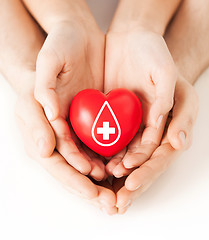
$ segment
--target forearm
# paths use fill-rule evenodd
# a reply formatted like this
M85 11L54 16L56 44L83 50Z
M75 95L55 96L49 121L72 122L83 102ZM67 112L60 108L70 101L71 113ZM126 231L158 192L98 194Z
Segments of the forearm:
M142 1L136 0L120 0L119 5L116 11L113 21L111 25L110 30L117 31L125 31L139 28L143 28L159 33L163 35L167 25L176 11L181 1L182 0L140 0Z
M25 9L21 2L18 0L5 0L1 1L0 16L0 27L1 31L0 38L0 71L10 83L16 92L22 92L24 87L27 82L27 75L35 71L35 65L37 56L40 49L44 41L44 37L41 31Z
M208 16L209 8L209 2L206 0L185 0L182 5L173 21L169 27L165 35L165 38L168 45L169 49L180 72L186 80L187 79L190 83L194 83L198 77L209 65L209 14Z
M86 24L89 23L89 26L93 25L97 24L96 23L91 13L85 0L61 0L63 1L57 0L23 0L26 6L39 23L48 34L51 29L51 28L57 24L64 22L72 22L76 21L83 22Z

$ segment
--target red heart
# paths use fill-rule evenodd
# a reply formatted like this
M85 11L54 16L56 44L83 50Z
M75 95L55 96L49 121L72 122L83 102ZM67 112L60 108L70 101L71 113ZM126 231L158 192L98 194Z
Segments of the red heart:
M131 140L135 135L140 125L142 118L142 109L140 101L134 93L125 89L116 89L111 91L106 95L97 90L91 89L86 89L77 94L72 101L70 109L70 121L75 132L82 142L86 144L90 149L103 156L109 157L114 155L123 149Z

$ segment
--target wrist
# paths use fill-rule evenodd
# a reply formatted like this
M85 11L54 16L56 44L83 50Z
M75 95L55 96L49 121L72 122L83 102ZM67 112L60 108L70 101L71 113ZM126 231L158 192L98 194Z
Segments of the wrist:
M11 68L9 73L5 72L3 74L6 80L7 80L14 91L18 96L25 95L33 95L34 91L35 81L35 75L36 75L35 71L29 69L23 68L13 68L12 70Z
M162 24L153 24L151 19L147 19L146 17L142 16L141 16L136 19L131 17L128 19L121 17L114 18L114 20L111 24L109 30L108 28L108 32L119 32L117 33L126 32L146 31L153 32L162 36L164 35L165 30L165 26Z
M180 0L172 0L169 4L162 0L140 0L142 1L134 0L121 0L117 9L112 23L109 30L114 31L120 32L129 31L140 29L145 29L159 34L164 35L165 30L170 20L175 12L177 8L180 3Z
M96 22L91 13L85 0L66 0L62 1L58 0L54 0L53 3L49 0L35 0L37 1L31 0L24 0L25 3L27 7L37 20L39 23L48 34L54 26L64 23L69 22L82 22L83 24L90 25L94 24L95 26Z

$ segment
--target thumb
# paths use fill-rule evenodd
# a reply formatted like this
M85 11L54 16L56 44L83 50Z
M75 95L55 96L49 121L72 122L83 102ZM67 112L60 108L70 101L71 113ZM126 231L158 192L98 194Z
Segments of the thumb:
M15 111L18 122L24 123L20 125L22 125L22 134L30 137L26 139L30 139L33 146L35 146L36 152L37 153L38 151L39 156L44 157L49 157L53 153L56 143L55 136L51 126L50 125L45 117L43 113L43 111L39 103L34 100L35 99L30 96L29 97L25 97L18 100ZM30 142L26 142L27 146Z
M192 141L192 129L195 122L198 111L198 98L196 93L193 87L190 85L188 89L181 87L181 88L179 92L177 90L176 102L175 106L174 106L172 119L169 125L168 130L168 139L173 148L178 149L187 148L191 145Z
M156 89L156 93L155 100L151 107L150 112L150 125L156 128L159 128L162 121L164 115L165 115L172 109L174 100L174 94L176 81L177 77L176 70L175 68L171 68L163 71L158 71L158 73L153 76L153 82L155 85Z
M61 64L57 56L54 52L49 50L45 50L44 47L43 47L38 56L36 66L36 78L34 95L36 99L42 106L49 121L52 121L56 119L59 115L59 100L56 91L56 87L57 77L60 72L62 68Z

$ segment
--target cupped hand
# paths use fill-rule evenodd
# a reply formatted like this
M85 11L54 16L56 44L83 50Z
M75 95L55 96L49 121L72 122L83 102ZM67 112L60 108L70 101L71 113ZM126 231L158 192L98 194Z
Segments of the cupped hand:
M107 181L103 181L98 184L93 183L91 179L86 176L82 174L69 164L66 160L60 153L55 150L51 149L53 152L50 157L42 158L36 149L36 139L40 134L45 136L47 140L46 144L50 146L55 145L55 138L54 133L43 111L42 107L34 98L32 89L31 91L20 96L19 97L16 106L16 116L17 122L24 140L26 151L30 157L36 160L54 177L70 192L79 196L83 198L87 201L104 210L111 215L117 213L117 209L115 206L116 200L116 196L111 186Z
M113 185L114 189L117 193L117 201L118 213L124 213L135 199L137 198L150 187L155 180L161 175L178 156L183 150L187 149L191 146L192 140L192 132L195 121L197 116L198 110L198 98L194 87L182 78L177 81L175 93L175 105L170 113L166 123L164 134L161 144L154 152L148 161L142 164L137 168L133 169L129 172L129 176L116 179ZM131 148L135 150L136 153L133 152L129 157L137 158L137 149L139 144L134 140L131 144ZM183 149L176 140L181 131L182 134ZM125 175L127 174L127 170L123 169Z
M56 149L66 160L69 164L82 173L86 175L88 174L97 180L101 180L106 177L105 168L102 159L94 154L87 154L84 150L80 142L73 132L68 119L70 103L75 95L80 91L84 89L91 88L103 90L104 39L104 34L99 30L97 26L88 25L78 21L72 22L62 22L56 25L51 29L41 50L38 56L36 67L35 97L42 106L49 121L54 131L56 138ZM49 156L47 150L47 138L39 140L41 156L44 157Z
M143 111L143 123L135 139L135 144L130 144L128 148L112 159L107 166L107 170L109 174L113 174L117 177L121 177L123 173L121 168L131 168L136 167L140 164L144 163L151 155L160 143L168 113L173 105L174 91L177 77L177 73L175 65L164 40L162 36L156 33L142 29L122 32L111 31L107 34L106 45L105 76L105 81L104 90L107 92L115 88L122 87L132 90L141 100ZM177 142L181 140L179 136L175 136ZM123 162L120 161L122 157Z

